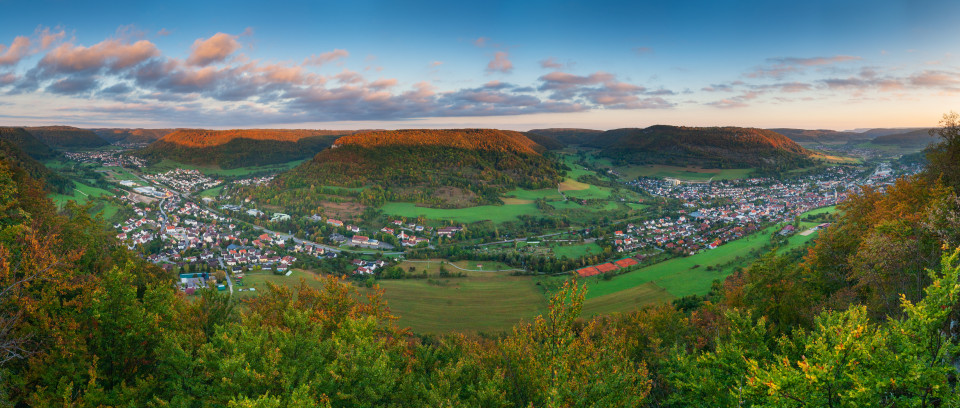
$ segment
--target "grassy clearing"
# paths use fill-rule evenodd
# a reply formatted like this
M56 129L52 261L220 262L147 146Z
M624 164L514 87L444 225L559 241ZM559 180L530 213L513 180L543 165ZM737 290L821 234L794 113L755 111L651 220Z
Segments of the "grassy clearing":
M534 200L525 199L513 198L505 197L501 199L503 201L505 205L530 204L534 204Z
M645 165L641 166L628 166L615 168L615 170L624 175L626 179L632 180L638 177L650 177L675 178L683 180L699 181L712 179L717 180L725 180L747 178L755 170L751 168L745 169L707 169L688 166L684 167L678 166L656 165Z
M272 283L279 286L294 287L299 284L302 278L309 286L320 289L322 287L322 283L314 272L298 269L293 269L290 276L276 275L268 271L260 271L247 273L244 278L240 280L243 285L239 285L235 279L235 295L241 297L246 297L255 296L260 292L267 290L267 282ZM240 288L256 288L255 292L247 291L236 291Z
M569 197L580 199L606 199L610 197L612 192L611 188L596 186L577 182L573 182L587 186L583 189L565 191L564 193Z
M546 311L547 301L532 279L525 277L516 277L493 274L489 277L471 277L436 280L430 279L385 280L378 283L384 292L384 298L390 311L399 317L399 324L422 333L439 333L452 331L473 332L497 332L507 330L522 320L528 320Z
M201 197L207 197L214 198L218 197L223 188L223 185L219 185L210 189L205 190L197 194Z
M565 178L559 185L558 189L562 192L573 191L587 190L592 186L586 183L580 182L570 178Z
M675 297L652 282L648 282L627 289L603 296L595 297L585 300L581 316L588 317L596 315L627 311L644 306L666 302L671 300Z
M289 170L306 160L299 160L278 164L259 166L243 167L231 169L223 169L218 166L199 165L182 163L168 159L165 159L160 162L142 169L147 173L161 173L178 168L189 169L194 169L210 176L242 177L257 173L278 172Z
M516 189L505 194L504 197L513 198L524 200L534 200L542 198L548 201L558 200L562 200L562 196L557 191L557 189L546 189L530 190Z
M391 202L382 206L382 211L386 214L396 216L405 217L409 219L423 216L428 219L439 220L451 220L463 223L470 223L487 220L499 223L517 220L520 215L535 215L540 213L535 204L517 204L498 206L489 205L458 209L438 209L419 207L413 203Z
M598 245L594 243L590 243L586 244L569 245L553 244L550 247L552 251L558 258L565 256L572 259L588 255L594 255L602 253L602 248Z
M116 194L100 188L94 187L74 181L74 188L69 195L61 194L52 194L48 196L55 202L58 207L62 207L67 201L72 200L80 204L84 204L93 198L104 196L112 196Z
M140 180L127 169L122 167L110 166L112 167L103 167L104 170L106 170L108 176L114 180L121 181L123 180L138 181Z

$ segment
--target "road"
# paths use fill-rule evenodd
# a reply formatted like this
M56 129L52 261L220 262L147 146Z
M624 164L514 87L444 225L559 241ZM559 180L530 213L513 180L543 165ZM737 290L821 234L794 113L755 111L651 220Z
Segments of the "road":
M222 270L224 270L230 292L231 298L234 292L234 286L231 277L231 271L226 268L223 261L221 256L221 258L218 258L218 261Z

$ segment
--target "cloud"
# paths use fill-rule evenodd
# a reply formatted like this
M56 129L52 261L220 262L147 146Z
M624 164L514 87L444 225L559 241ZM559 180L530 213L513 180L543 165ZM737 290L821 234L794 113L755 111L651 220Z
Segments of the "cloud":
M494 58L488 64L486 70L488 73L499 72L507 74L512 72L513 68L512 62L508 59L509 55L506 51L498 51L494 54Z
M302 63L275 63L237 57L239 36L220 33L194 41L189 58L166 57L151 41L140 39L131 26L118 30L117 38L110 38L89 46L62 41L62 31L49 33L51 46L34 66L23 73L0 73L0 91L7 94L32 93L85 98L84 107L56 112L74 117L82 124L97 118L151 120L161 122L224 125L360 120L392 120L434 117L515 115L539 113L576 112L598 109L660 109L674 106L665 97L673 94L671 90L661 89L651 91L640 85L618 80L615 75L599 71L583 76L559 71L549 73L528 84L518 84L493 80L476 87L439 90L427 81L404 86L395 78L367 79L363 73L347 69L335 74L320 74L311 68L348 56L347 51L338 49L304 59ZM507 51L496 51L488 71L508 73L514 68ZM31 36L26 49L38 49L35 42Z
M65 38L65 32L62 28L58 31L52 31L48 28L44 28L42 29L38 29L37 35L39 36L40 48L41 50L45 50L55 43L60 41Z
M31 42L30 39L24 36L17 36L8 47L7 45L0 44L0 66L7 66L16 65L21 59L29 54Z
M173 33L169 30L165 28L161 28L157 33L158 36L167 36Z
M856 56L840 55L829 57L812 57L808 58L786 57L768 58L767 62L772 64L766 66L758 67L744 75L750 78L770 78L781 79L788 75L800 73L809 67L832 65L838 63L860 60L861 58Z
M554 57L549 57L549 58L539 61L541 68L548 69L559 69L563 68L563 64L556 62Z
M632 50L638 55L643 55L648 54L653 52L652 48L648 47L636 47Z
M444 62L440 61L433 61L429 64L431 68L432 67L437 67L444 64Z
M734 99L723 99L721 100L707 103L707 105L719 108L726 109L737 108L741 108L749 106L749 105L740 100Z
M473 41L474 45L478 47L485 47L490 38L485 37L480 37Z
M238 36L219 32L207 39L199 39L195 40L191 48L191 53L186 61L188 64L198 66L206 66L213 63L223 62L228 57L241 48L241 46L237 40Z
M345 58L349 56L349 52L345 50L341 49L335 49L335 50L317 55L312 55L304 61L304 65L320 66L331 62L341 58ZM369 61L369 55L368 58Z
M947 91L960 91L960 73L954 72L934 70L926 70L919 73L912 75L908 78L910 84L916 86L934 88Z

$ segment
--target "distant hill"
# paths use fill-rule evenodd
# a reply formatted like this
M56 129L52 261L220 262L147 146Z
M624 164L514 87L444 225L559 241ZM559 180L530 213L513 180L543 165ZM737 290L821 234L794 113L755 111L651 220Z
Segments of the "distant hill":
M46 160L54 157L58 154L37 138L23 128L13 127L0 127L0 140L4 140L12 143L17 146L25 153L34 159L39 160Z
M812 164L812 153L780 133L764 129L729 127L683 127L656 125L644 129L632 128L610 130L595 136L588 146L601 149L601 154L619 163L642 164L691 165L716 168L741 168L756 167L768 170L779 170L799 167Z
M195 164L216 165L226 169L249 166L274 164L309 158L321 150L330 146L337 137L351 133L352 131L267 129L218 130L190 129L178 129L137 152L137 155L149 160L158 161L166 158L182 162Z
M873 139L877 137L896 134L901 134L908 133L920 130L927 130L927 128L876 128L872 129L867 129L860 131L862 129L859 129L855 132L864 136L864 138Z
M594 137L604 132L600 130L572 128L549 128L547 129L534 129L527 132L529 134L534 134L549 137L565 145L578 145L588 143Z
M870 137L861 133L851 132L841 132L821 129L819 130L781 128L775 128L770 130L781 134L798 143L828 143L847 142L853 140L864 140Z
M14 142L5 138L0 138L0 159L10 162L23 169L33 179L44 181L48 190L59 193L65 193L72 189L73 183L68 179L58 174L51 171L42 164L29 155ZM4 131L0 129L0 134ZM0 128L1 129L11 129L9 128Z
M524 135L536 143L541 146L546 150L556 150L563 149L567 145L559 141L552 136L546 135L530 132L525 132Z
M559 164L540 155L544 148L520 132L486 129L423 130L372 131L338 138L332 148L318 153L313 159L282 175L275 181L275 188L294 189L320 185L337 186L358 186L374 184L391 191L398 199L444 206L496 203L503 192L517 187L532 188L555 187L560 180ZM433 193L442 189L454 196L448 200Z
M42 127L29 127L23 128L50 147L58 149L93 148L107 145L110 143L90 130L67 126L46 126Z
M885 145L894 145L907 148L921 148L938 141L937 138L930 136L929 129L920 129L902 133L887 134L877 137L872 140L872 144Z
M146 144L151 143L160 139L164 136L177 130L178 129L145 129L139 128L135 129L119 128L104 128L102 129L90 129L95 133L102 138L113 144L123 143L124 144Z

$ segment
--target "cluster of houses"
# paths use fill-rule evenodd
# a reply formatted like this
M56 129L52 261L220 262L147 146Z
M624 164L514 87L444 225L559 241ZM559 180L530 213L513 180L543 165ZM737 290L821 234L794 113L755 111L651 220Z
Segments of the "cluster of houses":
M138 168L146 166L146 162L142 159L134 156L123 154L121 151L113 150L107 151L71 152L65 152L64 155L67 159L83 163L98 163L104 166L115 167L136 167Z
M356 275L370 275L374 273L377 269L382 267L386 265L386 262L382 260L372 261L366 261L358 259L355 259L350 263L357 268L352 272Z
M197 170L177 168L166 172L153 175L145 175L144 177L155 183L160 183L171 187L182 192L189 192L205 190L215 187L223 183L223 181L210 178Z

